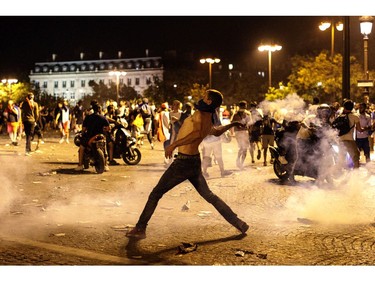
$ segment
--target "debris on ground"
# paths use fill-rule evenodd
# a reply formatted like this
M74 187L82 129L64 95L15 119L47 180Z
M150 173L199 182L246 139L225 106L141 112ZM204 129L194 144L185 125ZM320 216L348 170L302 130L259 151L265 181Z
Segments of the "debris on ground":
M181 211L188 211L190 208L190 200L189 200L182 206Z
M55 233L57 234L52 234L49 236L62 237L66 235L67 234L63 233Z
M235 255L239 257L244 257L244 256L249 254L250 255L254 255L259 258L262 259L267 259L267 254L257 253L255 253L255 252L251 250L235 249Z
M192 252L197 250L197 246L199 245L192 243L181 242L182 245L179 245L178 248L178 253L176 254L184 254Z
M213 213L210 211L200 211L197 215L201 217L206 217L210 215L211 214Z

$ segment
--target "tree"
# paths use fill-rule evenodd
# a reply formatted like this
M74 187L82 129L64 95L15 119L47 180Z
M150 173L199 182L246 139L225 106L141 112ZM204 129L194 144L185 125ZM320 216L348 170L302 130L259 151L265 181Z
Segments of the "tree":
M19 83L9 84L11 85L0 83L0 94L1 100L2 102L6 102L11 99L17 103L18 103L24 100L24 99L31 90L31 86L29 83L17 82Z
M332 61L326 50L315 57L309 56L296 56L292 58L292 66L291 73L288 78L292 92L294 91L306 100L311 102L314 97L318 97L322 102L329 103L342 100L342 58L341 54L335 54ZM361 100L361 91L357 86L357 80L363 78L363 73L361 70L361 66L354 56L350 56L350 77L351 99L356 100Z
M282 82L279 83L279 88L275 88L273 87L269 88L268 93L266 93L265 98L265 100L272 101L285 99L287 96L293 93L292 90L293 87L291 86L290 81L285 87Z

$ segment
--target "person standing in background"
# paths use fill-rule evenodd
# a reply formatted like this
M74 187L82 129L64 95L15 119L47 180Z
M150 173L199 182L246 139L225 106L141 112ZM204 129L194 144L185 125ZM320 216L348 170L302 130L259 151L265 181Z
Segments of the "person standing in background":
M30 92L27 96L25 100L25 101L22 102L21 107L22 121L23 123L26 136L26 150L25 154L26 156L30 156L32 151L31 148L31 142L32 138L34 135L34 131L36 124L36 123L39 118L39 109L38 105L34 100L34 94Z
M58 127L60 131L61 137L60 141L59 142L60 144L64 142L69 143L69 139L70 121L70 112L67 99L66 101L65 99L63 103L59 102L58 104L58 108L57 113L55 119L55 123Z
M13 100L8 100L8 105L4 112L4 117L6 121L7 125L7 131L9 135L11 141L11 145L18 146L18 137L17 139L20 123L18 111L16 108Z

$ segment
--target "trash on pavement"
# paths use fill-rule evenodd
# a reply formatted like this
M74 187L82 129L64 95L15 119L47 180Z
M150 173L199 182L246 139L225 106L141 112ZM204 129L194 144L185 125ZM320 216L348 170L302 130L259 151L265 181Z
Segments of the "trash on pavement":
M67 234L63 233L55 233L57 234L52 234L52 236L61 237L65 236Z
M210 211L200 211L197 215L201 217L206 217L210 215L211 214L213 213Z
M192 243L181 242L182 245L179 245L178 248L178 254L184 254L192 252L197 250L197 246L199 245Z
M189 200L182 206L181 211L188 211L190 208L190 200Z

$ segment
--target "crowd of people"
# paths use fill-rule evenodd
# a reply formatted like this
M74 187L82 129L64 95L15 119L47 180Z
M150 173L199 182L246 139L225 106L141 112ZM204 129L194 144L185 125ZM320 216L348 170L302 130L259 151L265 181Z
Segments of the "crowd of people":
M93 134L105 134L109 149L107 157L109 165L119 165L114 159L111 149L114 139L111 133L111 126L121 121L136 139L138 147L142 147L146 139L153 150L156 141L163 143L166 170L149 196L143 211L135 227L126 234L130 238L145 238L146 227L161 197L172 188L188 179L204 199L213 205L226 220L244 235L250 227L234 213L231 208L209 189L206 180L209 176L208 170L214 162L218 165L222 177L230 175L230 171L225 170L222 149L222 144L236 140L238 147L236 162L237 168L242 171L245 167L248 150L252 165L256 160L262 161L264 166L275 161L272 154L268 154L269 147L275 146L275 138L277 131L285 127L288 122L295 122L269 104L243 100L232 106L222 106L223 96L219 91L211 89L206 91L205 95L195 104L173 100L170 105L167 101L157 106L146 98L139 99L135 102L122 101L118 104L111 99L103 106L93 99L89 108L84 108L81 101L71 108L67 100L59 101L54 109L50 110L35 102L33 93L29 93L19 105L9 100L5 109L0 107L1 118L0 133L5 127L12 145L17 146L22 136L26 138L25 152L28 157L32 152L31 145L37 136L37 148L44 140L43 133L47 130L53 130L60 135L60 144L69 143L70 132L83 132L85 137L80 144L77 171L83 171L82 155L88 141ZM306 155L309 148L311 136L323 128L333 129L340 144L342 163L349 156L354 170L360 166L360 154L363 150L365 162L371 162L370 153L374 147L375 108L366 96L364 102L356 103L349 99L342 103L322 104L316 98L311 105L305 104L298 121L298 131L295 135L297 146L306 147ZM337 120L347 118L347 130L342 133ZM109 170L107 164L105 170Z
M217 113L218 117L217 124L223 124L238 121L247 125L243 128L236 127L227 132L223 136L217 137L210 135L205 138L200 146L203 160L202 167L204 175L208 177L208 169L214 163L218 164L222 177L231 174L225 170L222 155L222 142L227 142L235 139L238 146L236 165L242 171L249 151L252 165L257 160L262 161L264 166L274 163L272 157L268 152L268 148L275 145L275 131L282 127L284 121L278 113L264 106L260 108L258 102L241 100L236 105L219 107ZM31 143L37 143L36 150L44 141L44 132L53 130L60 135L60 144L70 142L70 132L76 133L82 130L85 117L89 115L92 108L84 108L81 99L75 106L71 107L66 99L58 102L55 108L48 108L35 102L33 94L29 93L23 102L16 104L13 100L9 100L5 108L0 103L0 134L9 133L10 145L18 146L22 137L26 138L25 154L32 155ZM143 146L146 140L153 150L156 141L162 142L164 148L174 142L181 126L185 119L194 113L196 107L189 102L184 103L175 99L171 103L165 102L157 106L146 98L141 98L133 102L122 100L118 104L112 100L107 101L102 107L101 114L106 117L110 124L116 122L117 118L123 118L132 134L136 138L138 147ZM340 137L346 145L355 167L359 166L359 155L362 150L366 164L370 159L370 152L373 151L375 133L372 129L375 118L375 106L369 102L369 98L365 95L364 102L353 104L353 109L348 109L344 112L349 111L359 118L350 117L353 124L358 122L361 126L371 128L361 131L359 127L351 132L350 136ZM330 105L330 125L338 115L344 111L344 103L335 102ZM313 114L319 104L319 100L314 99L313 103L306 108L306 115ZM165 158L163 163L168 167L174 159ZM117 165L116 161L109 159L109 165ZM357 146L353 147L353 141Z

